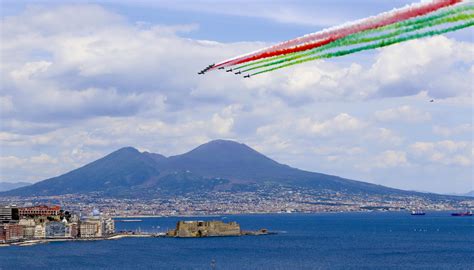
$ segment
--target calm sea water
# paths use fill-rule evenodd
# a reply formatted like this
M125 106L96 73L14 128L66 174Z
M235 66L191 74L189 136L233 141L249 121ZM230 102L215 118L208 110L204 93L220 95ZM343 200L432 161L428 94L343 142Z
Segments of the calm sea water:
M429 213L425 216L412 216L406 213L339 213L333 214L244 215L190 218L147 218L137 223L117 223L117 230L163 231L168 228L172 228L178 220L211 220L238 221L244 230L267 228L273 231L279 231L278 235L259 236L189 239L152 238L105 241L51 243L27 247L10 247L0 248L0 269L177 269L451 269L474 269L474 217L452 217L447 213Z

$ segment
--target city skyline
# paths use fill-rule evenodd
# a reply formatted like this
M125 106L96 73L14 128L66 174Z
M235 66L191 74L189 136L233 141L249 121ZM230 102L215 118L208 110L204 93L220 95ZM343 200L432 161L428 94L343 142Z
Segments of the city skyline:
M202 66L231 56L303 34L405 5L410 1L365 1L353 8L341 2L277 2L270 7L263 2L218 3L210 1L193 6L190 2L159 2L143 1L133 7L125 1L101 1L91 4L81 1L41 1L34 4L27 1L4 1L2 5L2 60L0 181L13 182L22 181L35 182L67 172L125 146L170 156L180 154L213 139L230 139L247 144L271 158L294 167L403 189L447 193L465 193L472 189L473 159L472 136L472 91L474 68L474 49L471 29L448 35L412 41L379 50L336 60L316 62L246 81L224 73L215 73L203 78L196 75Z

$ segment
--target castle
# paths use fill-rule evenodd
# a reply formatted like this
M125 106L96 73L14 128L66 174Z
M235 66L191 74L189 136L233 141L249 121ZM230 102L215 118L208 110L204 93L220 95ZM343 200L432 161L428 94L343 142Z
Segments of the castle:
M174 237L200 237L223 236L241 236L241 231L239 223L233 222L225 223L221 221L178 221L176 228L167 232L167 236Z

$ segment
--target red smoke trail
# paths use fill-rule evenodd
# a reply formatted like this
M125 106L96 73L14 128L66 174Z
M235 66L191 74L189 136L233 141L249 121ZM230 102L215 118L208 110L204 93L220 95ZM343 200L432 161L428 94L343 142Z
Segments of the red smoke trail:
M382 14L376 17L364 20L357 24L347 26L342 28L329 31L320 32L303 37L284 42L274 46L252 54L228 60L214 66L213 69L223 66L229 66L243 63L269 57L312 49L329 43L344 37L348 35L362 31L378 28L415 17L425 15L445 7L451 6L462 2L462 0L440 0L417 7L410 7L406 9L396 10L388 14ZM296 46L288 48L288 47L296 44ZM302 43L306 43L308 44L298 45ZM316 39L322 39L315 42Z
M311 34L275 45L265 50L266 52L294 45L297 46L303 43L311 42L317 39L325 38L332 35L346 35L361 31L368 30L380 27L415 17L425 15L436 10L462 2L462 0L441 0L418 7L409 7L396 10L391 13L383 13L374 17L368 18L348 26L329 31L324 31Z

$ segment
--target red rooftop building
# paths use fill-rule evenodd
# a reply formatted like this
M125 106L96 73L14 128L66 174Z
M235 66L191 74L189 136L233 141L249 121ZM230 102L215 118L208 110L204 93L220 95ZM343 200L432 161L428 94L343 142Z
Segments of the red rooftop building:
M59 215L61 208L60 206L52 206L40 205L38 206L19 208L19 215L22 216L54 216Z

